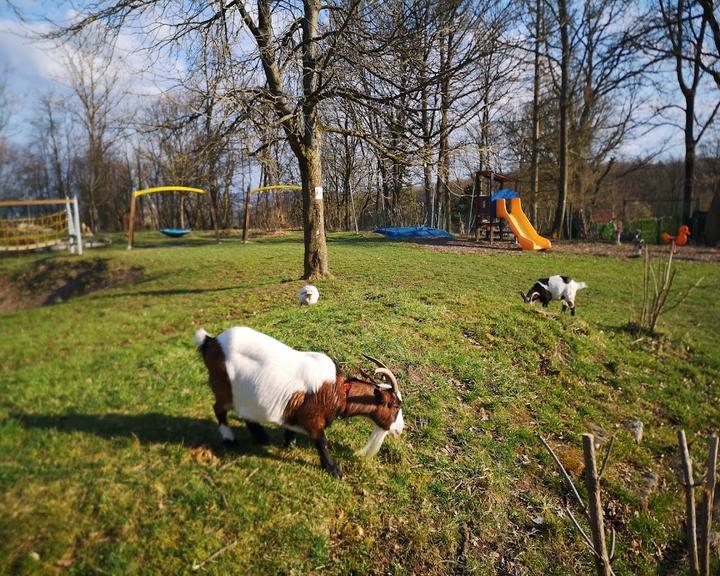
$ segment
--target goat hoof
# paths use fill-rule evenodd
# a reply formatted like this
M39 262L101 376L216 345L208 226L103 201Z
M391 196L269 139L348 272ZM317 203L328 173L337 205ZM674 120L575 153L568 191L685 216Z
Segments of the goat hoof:
M284 448L287 449L292 449L296 448L297 444L297 439L294 438L290 440L286 440L284 443Z
M328 473L334 477L340 479L343 477L338 466L333 462L328 463L323 463L322 468Z

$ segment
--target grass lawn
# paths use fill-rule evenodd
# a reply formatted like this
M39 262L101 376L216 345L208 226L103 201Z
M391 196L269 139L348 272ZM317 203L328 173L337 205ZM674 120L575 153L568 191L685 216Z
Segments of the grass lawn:
M617 438L602 485L607 521L618 533L616 574L683 574L683 498L677 474L676 428L686 428L699 478L704 470L707 437L720 424L720 265L679 261L676 285L687 286L703 276L702 286L660 322L661 339L639 339L624 330L641 285L641 261L578 255L509 253L475 255L434 252L416 245L343 234L328 237L332 280L316 282L322 298L317 306L300 308L296 303L303 249L300 234L259 240L243 246L239 240L162 242L141 234L135 251L125 251L122 241L83 256L88 292L45 307L26 289L14 288L26 306L0 315L0 574L183 574L222 549L198 574L590 574L593 562L563 509L564 486L537 436L544 435L576 478L582 471L581 433L591 431L606 445L613 433ZM240 448L224 450L215 421L205 371L192 340L199 326L215 334L233 325L248 325L298 348L324 351L346 369L373 368L360 354L381 357L398 375L405 402L406 431L399 439L389 438L376 459L365 461L352 454L366 442L373 425L366 420L337 421L328 431L331 449L346 478L340 482L321 471L315 447L302 438L295 449L283 450L280 430L271 430L274 441L269 447L253 447L243 425L234 422ZM0 258L0 290L29 284L47 292L54 276L78 265L78 258L44 255ZM560 315L558 302L545 315L523 304L519 296L538 276L567 274L590 284L577 298L578 316ZM634 418L645 423L644 440L636 445L626 426ZM658 475L657 486L644 496L649 471ZM102 290L92 282L93 273L109 280Z

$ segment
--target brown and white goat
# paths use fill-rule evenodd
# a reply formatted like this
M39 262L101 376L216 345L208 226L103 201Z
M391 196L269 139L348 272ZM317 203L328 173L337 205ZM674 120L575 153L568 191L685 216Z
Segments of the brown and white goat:
M270 337L247 327L233 327L213 338L201 329L196 332L195 340L209 373L209 382L215 396L214 408L223 441L234 443L234 434L228 425L227 414L231 409L244 421L256 442L267 443L268 437L262 424L271 423L285 427L286 446L294 440L294 432L306 433L317 447L323 469L339 478L340 472L329 452L325 429L337 418L364 416L372 420L375 426L368 442L359 454L371 457L378 452L388 432L398 436L403 431L402 398L394 374L378 360L367 356L378 365L374 376L363 373L361 378L338 372L332 360L323 353L297 351Z

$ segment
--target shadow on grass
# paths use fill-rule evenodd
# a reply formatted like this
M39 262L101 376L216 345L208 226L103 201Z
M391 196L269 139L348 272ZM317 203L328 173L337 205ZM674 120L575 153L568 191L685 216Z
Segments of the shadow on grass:
M169 289L143 290L131 292L120 292L95 296L95 299L107 299L127 297L137 297L141 296L145 297L183 295L188 294L195 294L214 293L235 290L239 290L251 287L247 285L236 285L217 288L179 288Z
M206 247L219 244L212 238L197 238L175 239L151 238L143 238L138 241L137 237L133 243L133 250L139 250L157 248L177 248Z
M226 448L221 439L217 426L212 420L170 415L159 413L133 414L89 414L72 412L51 415L16 412L10 414L10 418L18 421L24 429L53 430L64 432L79 432L91 434L106 439L124 438L136 439L142 444L174 444L190 446L209 445L218 453L249 455L257 456L283 462L291 462L307 466L307 462L291 457L291 450L280 456L270 453L262 446L254 442L245 426L237 422L232 422L237 444ZM273 428L267 430L273 445L282 445L282 430Z
M686 573L687 560L685 542L679 538L672 541L669 546L665 549L659 563L657 574L660 576L674 576Z

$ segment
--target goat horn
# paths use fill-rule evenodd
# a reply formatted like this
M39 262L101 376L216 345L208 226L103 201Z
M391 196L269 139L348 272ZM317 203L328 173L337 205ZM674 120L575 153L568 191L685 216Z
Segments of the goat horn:
M395 376L392 372L384 363L377 359L369 355L363 354L364 357L373 362L379 367L373 372L377 375L378 374L382 374L386 376L391 381L392 389L394 394L401 403L402 397L398 385L397 380Z

